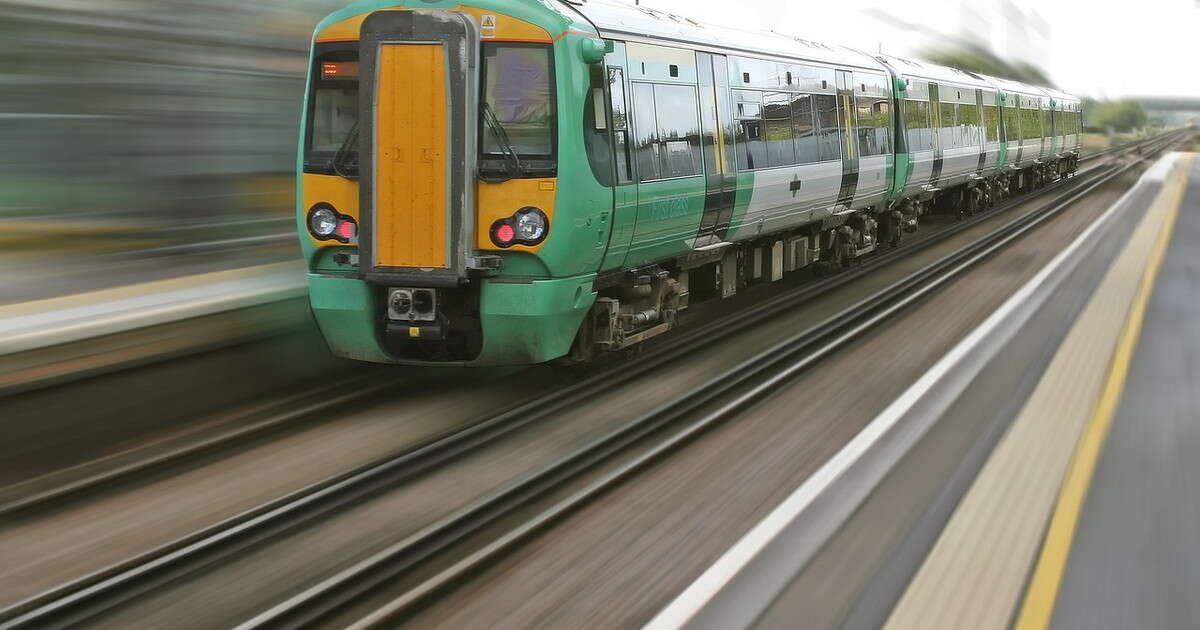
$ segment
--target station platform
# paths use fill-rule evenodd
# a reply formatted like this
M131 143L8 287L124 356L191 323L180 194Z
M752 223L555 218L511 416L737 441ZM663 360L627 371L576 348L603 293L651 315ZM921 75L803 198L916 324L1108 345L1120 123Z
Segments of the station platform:
M1114 359L1111 399L1099 413L1112 414L1107 434L1094 436L1100 448L1081 442L1072 472L1091 477L1085 488L1064 487L1064 492L1087 492L1080 506L1078 497L1063 496L1055 516L1066 530L1072 517L1077 520L1072 537L1054 530L1046 545L1059 545L1062 549L1044 549L1044 561L1057 563L1056 555L1066 555L1065 569L1049 566L1045 570L1061 573L1059 586L1054 589L1055 574L1033 583L1029 598L1031 627L1044 627L1047 617L1051 628L1200 628L1200 466L1200 287L1200 161L1191 158L1179 201L1170 214L1148 275L1149 286L1127 325L1128 334L1137 340L1131 356L1125 347Z
M1045 366L1030 365L1030 391L886 616L886 628L1061 629L1200 628L1200 465L1200 298L1200 162L1195 154L1172 153L1155 164L1119 204L1105 235L1115 246L1096 245L1079 267L1098 266L1094 288L1090 287ZM1044 315L1028 321L1025 334L1036 337L1048 324Z
M106 370L233 343L313 327L309 312L303 263L297 260L189 275L13 304L0 304L0 394L80 378Z

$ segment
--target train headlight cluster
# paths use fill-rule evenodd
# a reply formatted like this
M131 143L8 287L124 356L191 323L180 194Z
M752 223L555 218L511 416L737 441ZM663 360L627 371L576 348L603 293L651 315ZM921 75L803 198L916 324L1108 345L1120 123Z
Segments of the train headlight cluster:
M497 220L492 226L490 232L491 240L499 247L505 248L515 245L521 245L532 246L540 243L546 238L548 231L548 220L546 216L540 209L532 207L526 207L519 210L508 218Z
M343 243L349 243L357 238L357 225L353 218L339 213L328 203L318 203L309 210L307 224L311 235L318 240L333 240Z

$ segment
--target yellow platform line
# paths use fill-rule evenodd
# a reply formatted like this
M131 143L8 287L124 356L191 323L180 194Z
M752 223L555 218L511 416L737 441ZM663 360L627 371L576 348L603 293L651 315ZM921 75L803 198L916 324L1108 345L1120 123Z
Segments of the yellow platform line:
M1099 457L1112 425L1125 385L1131 361L1139 339L1146 311L1170 241L1187 186L1181 185L1151 253L1128 317L1120 335L1100 398L1084 429L1063 485L1021 610L1014 626L1015 630L1041 630L1049 627L1083 506L1087 496ZM1178 168L1185 174L1190 173L1193 157L1189 157Z

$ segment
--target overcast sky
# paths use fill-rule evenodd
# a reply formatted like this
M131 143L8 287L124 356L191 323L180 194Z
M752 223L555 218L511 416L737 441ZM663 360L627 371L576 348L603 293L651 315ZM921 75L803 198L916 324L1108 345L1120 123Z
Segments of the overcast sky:
M1035 10L1050 26L1048 59L1041 66L1061 88L1079 94L1106 97L1133 95L1168 95L1200 97L1200 72L1195 71L1200 32L1200 0L1052 0L1048 2L1014 1L1017 6ZM885 12L934 32L955 32L960 22L961 3L980 0L838 0L834 3L797 0L642 0L642 4L704 21L746 28L770 28L832 43L841 43L875 51L881 44L885 52L904 55L915 52L911 42L922 36L904 36L901 30L886 31L872 15ZM731 13L730 6L740 7Z

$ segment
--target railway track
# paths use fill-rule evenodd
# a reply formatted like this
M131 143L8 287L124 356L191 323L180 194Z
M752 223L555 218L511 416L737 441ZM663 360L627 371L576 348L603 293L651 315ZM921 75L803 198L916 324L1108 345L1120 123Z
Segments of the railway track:
M654 448L464 559L460 569L443 572L363 623L370 625L400 613L461 576L467 570L513 544L704 429L727 418L785 380L848 343L863 331L910 305L1121 172L1115 167L1100 167L1042 190L1055 197L1041 210L1022 217L994 235L939 262L814 329L783 342L763 356L728 369L704 387L602 436L552 465L434 523L387 550L332 577L246 623L246 627L303 624L323 616L408 567L412 567L545 492L653 434L664 433ZM0 611L0 628L74 624L250 547L401 483L504 435L559 412L628 380L636 379L692 351L697 341L718 338L728 328L716 322L681 332L631 363L600 368L590 377L550 397L515 407L505 413L359 470L310 487L111 568L60 587ZM996 213L989 212L942 230L927 234L900 249L879 255L857 268L772 298L744 316L748 323L760 321L851 281L898 257L957 233ZM1029 201L1025 198L1005 203L1002 210Z

